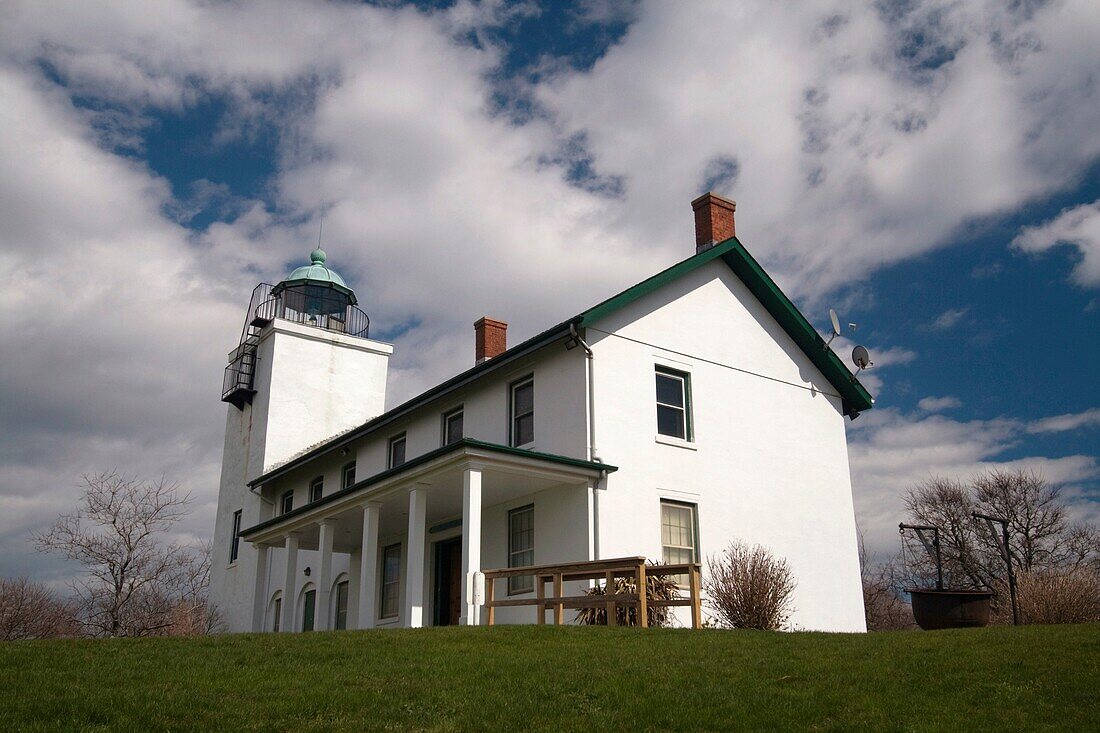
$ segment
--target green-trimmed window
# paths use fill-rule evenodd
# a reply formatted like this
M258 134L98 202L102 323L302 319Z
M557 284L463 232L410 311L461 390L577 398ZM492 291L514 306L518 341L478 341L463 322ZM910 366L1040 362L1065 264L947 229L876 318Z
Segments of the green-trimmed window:
M687 441L692 441L691 393L689 373L674 370L658 365L655 370L656 384L657 429L659 434Z
M665 564L697 563L698 554L697 549L697 506L693 504L661 500L661 521L662 559ZM682 586L687 584L687 574L673 576L676 583Z
M388 453L388 468L395 468L406 462L406 433L403 432L390 438Z
M523 446L534 442L534 378L529 376L510 384L510 429L509 434L511 446Z
M322 498L324 489L324 481L323 477L316 477L310 484L309 493L310 501L313 502L317 501Z
M347 488L355 483L356 469L356 462L352 461L344 466L342 470L342 488Z
M443 446L450 445L460 440L464 437L463 428L464 415L463 408L459 407L443 415Z
M288 490L282 494L280 502L280 514L286 514L293 510L293 490Z
M242 510L236 510L233 515L232 534L230 554L230 563L234 562L238 559L242 516Z

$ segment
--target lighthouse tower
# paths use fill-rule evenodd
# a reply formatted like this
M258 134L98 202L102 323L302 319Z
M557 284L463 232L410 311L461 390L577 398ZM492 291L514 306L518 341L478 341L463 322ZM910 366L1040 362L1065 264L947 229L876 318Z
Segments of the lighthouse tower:
M318 442L363 423L384 411L388 361L393 346L369 339L369 318L357 305L355 293L327 263L325 251L316 248L310 255L310 264L297 268L276 286L261 283L254 289L238 347L229 353L223 382L222 401L229 403L211 567L211 603L230 631L252 631L256 573L256 552L248 543L238 539L239 531L273 516L275 507L250 490L247 483ZM277 549L267 567L281 567ZM308 552L302 558L308 564Z

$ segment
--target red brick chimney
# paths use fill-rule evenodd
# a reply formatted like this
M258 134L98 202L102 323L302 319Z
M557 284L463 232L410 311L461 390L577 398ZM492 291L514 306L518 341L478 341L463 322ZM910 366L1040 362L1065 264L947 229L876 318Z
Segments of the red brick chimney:
M735 202L709 192L691 202L695 217L695 224L697 253L707 249L717 243L735 236Z
M476 363L479 364L504 352L507 347L507 323L487 317L483 317L474 323L475 335L475 349Z

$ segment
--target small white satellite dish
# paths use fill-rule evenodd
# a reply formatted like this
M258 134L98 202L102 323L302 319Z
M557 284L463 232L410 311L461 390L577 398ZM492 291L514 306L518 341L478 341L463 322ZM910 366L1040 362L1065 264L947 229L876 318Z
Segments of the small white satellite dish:
M831 343L836 337L840 335L840 324L836 311L830 308L829 313L832 327L832 331L825 345L827 349Z
M852 355L852 359L859 371L872 367L874 365L870 358L867 348L861 345L857 345L853 350Z

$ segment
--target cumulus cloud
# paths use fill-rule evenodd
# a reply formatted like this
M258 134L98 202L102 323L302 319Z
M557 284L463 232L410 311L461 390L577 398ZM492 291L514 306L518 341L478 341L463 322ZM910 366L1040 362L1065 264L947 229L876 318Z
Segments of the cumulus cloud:
M1090 204L1084 204L1064 210L1057 217L1040 225L1024 228L1013 241L1013 246L1023 251L1036 252L1046 251L1058 245L1070 245L1076 247L1080 255L1080 260L1073 270L1073 278L1080 285L1093 287L1100 284L1100 199Z
M948 396L946 397L934 397L930 396L922 399L918 402L918 408L923 411L928 412L939 412L960 407L962 403L958 398Z

